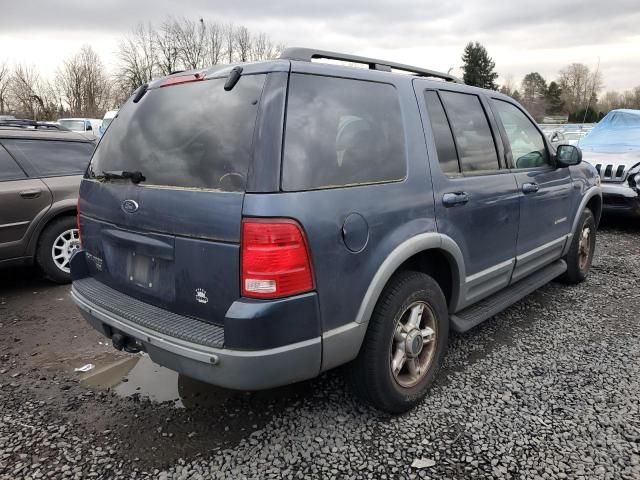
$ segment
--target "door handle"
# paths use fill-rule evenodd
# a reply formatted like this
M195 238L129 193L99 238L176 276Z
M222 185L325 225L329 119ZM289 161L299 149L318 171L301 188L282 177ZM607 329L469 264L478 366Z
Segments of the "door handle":
M24 190L19 192L19 195L23 198L28 199L32 199L37 198L41 195L42 191L41 189L30 189L28 190Z
M526 194L539 192L538 191L539 189L539 185L535 183L526 183L522 185L522 192Z
M466 204L470 199L469 195L465 192L450 192L444 194L442 198L442 202L445 207L449 207L460 206Z

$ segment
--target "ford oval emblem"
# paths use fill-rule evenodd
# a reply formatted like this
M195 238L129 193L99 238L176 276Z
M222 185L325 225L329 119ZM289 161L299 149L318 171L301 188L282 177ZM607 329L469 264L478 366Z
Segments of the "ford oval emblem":
M127 199L122 202L121 207L124 212L129 213L133 213L137 211L139 207L138 203L136 201L129 199Z

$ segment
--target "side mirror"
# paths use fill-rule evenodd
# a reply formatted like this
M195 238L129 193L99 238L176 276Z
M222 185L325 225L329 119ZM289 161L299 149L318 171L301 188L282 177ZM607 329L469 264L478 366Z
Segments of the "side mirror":
M86 131L92 131L93 129L91 125L89 123L86 127Z
M582 153L581 149L576 146L567 144L561 144L556 149L556 160L557 166L562 168L577 165L582 162Z

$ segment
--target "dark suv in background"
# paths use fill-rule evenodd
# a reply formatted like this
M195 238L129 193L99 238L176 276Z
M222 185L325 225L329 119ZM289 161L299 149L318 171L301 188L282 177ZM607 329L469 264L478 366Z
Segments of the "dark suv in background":
M434 378L446 349L449 329L466 331L558 276L573 284L585 279L591 263L602 200L595 168L581 162L581 150L567 144L554 149L525 110L509 96L464 85L451 75L380 60L304 49L289 49L278 60L180 73L142 85L120 111L96 150L80 190L79 213L82 247L72 258L73 298L90 324L112 339L115 348L147 351L153 360L197 379L234 389L261 389L303 380L347 362L356 391L381 409L400 413L420 400ZM366 68L312 62L315 57L364 64Z
M75 216L79 184L95 146L95 142L83 136L49 124L18 120L2 120L0 124L0 267L36 263L50 280L61 283L70 282L69 261L71 255L79 246L79 242Z

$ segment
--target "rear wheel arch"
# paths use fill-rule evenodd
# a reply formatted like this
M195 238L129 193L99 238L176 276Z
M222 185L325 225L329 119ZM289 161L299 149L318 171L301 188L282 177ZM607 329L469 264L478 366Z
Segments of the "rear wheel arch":
M465 277L463 256L459 247L450 237L433 232L416 235L410 238L396 247L386 258L374 276L362 301L356 319L356 323L367 323L382 292L393 276L400 271L413 269L430 275L437 281L445 293L450 311L455 308L459 300L462 281ZM437 270L446 266L448 271L442 272Z
M42 234L49 225L61 218L68 217L75 217L77 212L74 202L73 207L69 206L64 207L56 211L55 213L47 215L40 223L32 235L29 243L28 254L33 257L36 255L37 249L40 243L41 237Z
M450 311L454 310L459 301L461 286L461 279L465 278L463 258L460 249L450 237L434 232L413 236L400 244L388 254L374 276L361 302L355 321L323 333L323 354L321 370L325 371L353 360L358 355L367 331L370 318L385 288L397 273L423 267L429 273L446 261L450 270L447 275L435 274L441 280L450 279L448 305Z

